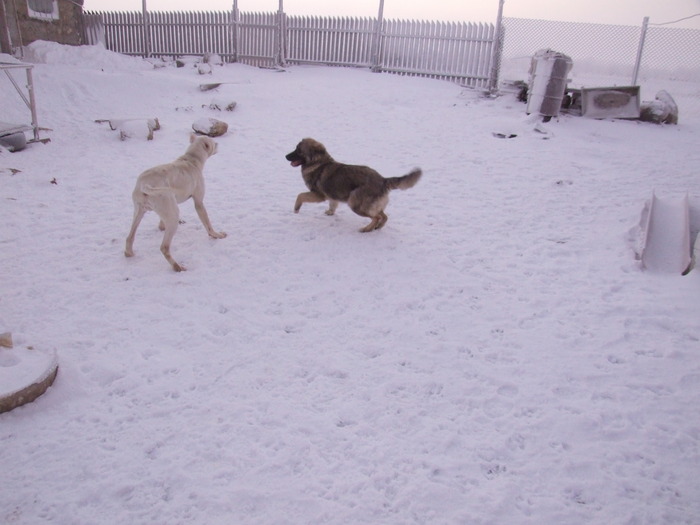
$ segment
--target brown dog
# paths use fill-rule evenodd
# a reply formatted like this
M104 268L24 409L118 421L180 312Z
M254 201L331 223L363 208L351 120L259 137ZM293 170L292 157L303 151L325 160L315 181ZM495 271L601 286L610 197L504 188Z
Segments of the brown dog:
M368 232L382 228L388 220L384 210L388 203L389 191L395 189L407 189L413 187L421 177L422 172L418 167L403 177L384 178L376 171L366 166L349 165L336 162L328 153L322 143L310 138L304 138L295 149L285 157L293 167L301 166L301 170L304 181L310 191L301 193L297 197L293 212L298 213L303 203L314 203L329 200L329 209L325 212L328 216L334 214L339 202L347 202L350 208L358 215L370 218L371 222L359 231Z
M217 239L226 237L226 233L214 231L203 203L205 191L203 168L206 160L217 152L217 142L206 136L196 137L193 133L190 138L190 145L184 154L173 162L148 169L138 177L132 196L134 204L134 215L131 229L126 240L125 257L133 257L133 244L136 231L145 213L151 210L156 212L160 218L160 229L165 231L160 250L176 272L187 269L175 261L170 254L170 246L179 223L179 209L178 204L192 198L199 218L211 237Z

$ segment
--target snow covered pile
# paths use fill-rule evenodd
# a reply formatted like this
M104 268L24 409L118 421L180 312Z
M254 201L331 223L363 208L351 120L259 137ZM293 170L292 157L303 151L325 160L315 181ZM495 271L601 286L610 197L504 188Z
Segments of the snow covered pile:
M137 57L131 57L106 50L102 44L91 46L84 46L76 47L63 45L53 42L39 40L32 43L24 48L23 61L38 64L46 64L72 66L78 66L82 68L119 71L124 70L141 70L154 69L149 62Z

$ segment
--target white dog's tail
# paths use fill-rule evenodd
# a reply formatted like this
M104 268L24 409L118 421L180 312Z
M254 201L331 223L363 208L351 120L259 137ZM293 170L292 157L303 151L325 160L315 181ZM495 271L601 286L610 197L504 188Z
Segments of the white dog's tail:
M161 186L153 186L148 184L144 184L141 188L142 192L147 195L160 195L172 192L174 190L168 186L163 187Z

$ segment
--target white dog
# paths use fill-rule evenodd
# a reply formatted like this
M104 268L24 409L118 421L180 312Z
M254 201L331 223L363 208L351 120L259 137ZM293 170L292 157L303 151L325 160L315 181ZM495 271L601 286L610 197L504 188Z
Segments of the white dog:
M172 258L170 251L171 242L179 224L179 211L178 204L192 198L198 215L211 238L219 239L226 237L226 233L214 231L203 203L205 191L203 168L206 160L217 152L217 142L206 136L197 137L193 133L190 138L190 145L185 153L173 162L148 169L138 177L133 193L134 211L133 224L126 240L125 257L133 257L133 243L136 231L146 211L155 211L160 217L160 229L165 231L160 250L176 272L187 270Z

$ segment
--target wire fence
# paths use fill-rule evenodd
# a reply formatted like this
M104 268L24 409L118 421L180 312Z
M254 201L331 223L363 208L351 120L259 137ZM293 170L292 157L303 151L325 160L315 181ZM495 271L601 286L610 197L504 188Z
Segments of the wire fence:
M673 95L681 96L688 100L693 113L700 112L700 30L670 27L665 25L642 23L639 27L631 26L553 21L504 17L502 22L503 32L503 47L500 66L500 81L527 80L532 54L541 49L551 49L570 56L574 64L569 76L572 87L591 87L640 85L642 98L646 100L653 99L657 91L664 89Z

